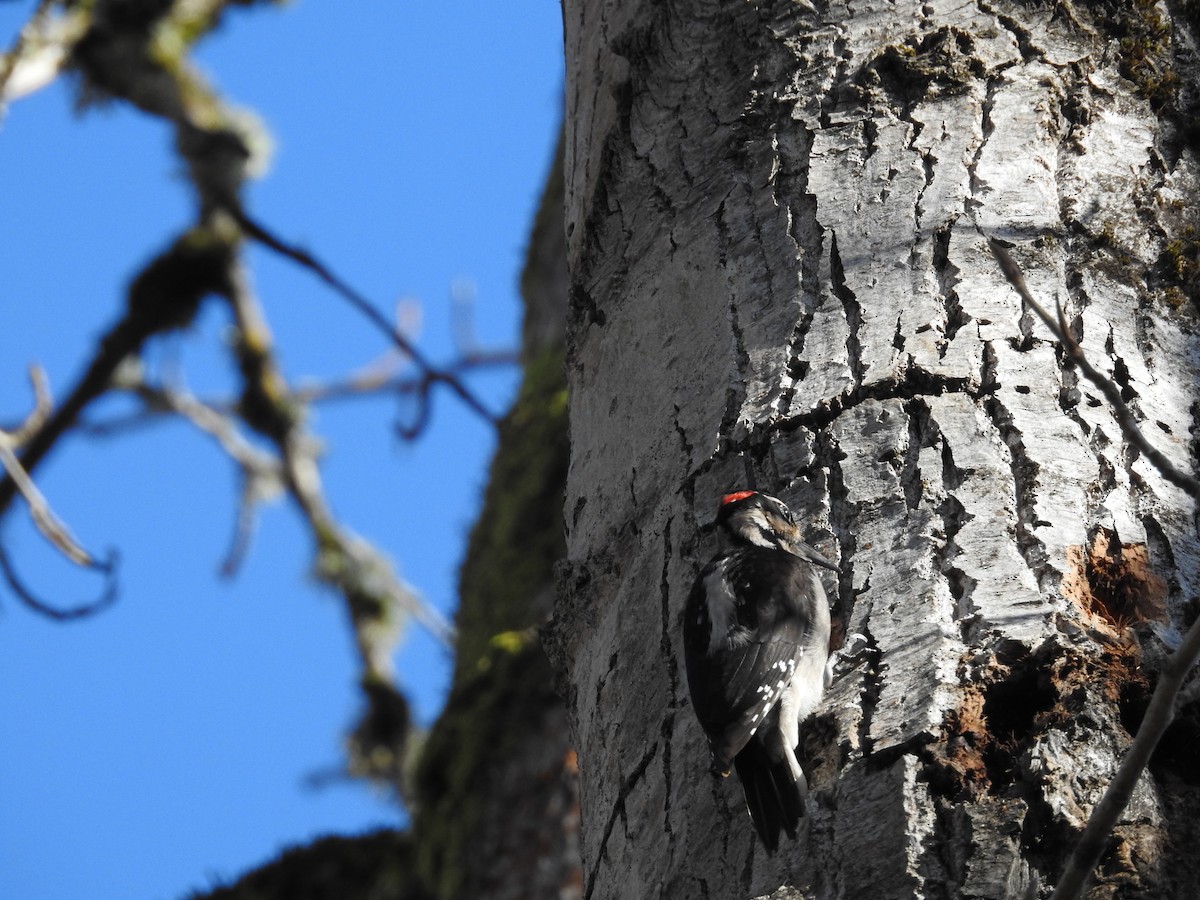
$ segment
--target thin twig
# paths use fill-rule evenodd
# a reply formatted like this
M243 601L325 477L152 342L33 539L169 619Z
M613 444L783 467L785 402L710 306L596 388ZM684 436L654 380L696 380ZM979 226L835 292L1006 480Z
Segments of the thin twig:
M203 402L181 389L171 389L139 383L129 387L149 408L161 409L178 415L215 440L227 455L244 470L264 479L273 479L278 486L282 479L280 464L275 457L256 448L243 436L231 414Z
M1108 843L1109 839L1160 739L1173 720L1179 692L1185 678L1200 657L1200 622L1199 618L1191 627L1179 647L1166 660L1142 724L1105 792L1093 810L1050 900L1078 900L1089 882ZM1096 370L1087 360L1081 347L1070 332L1060 303L1055 319L1034 299L1026 284L1018 264L996 239L989 238L989 245L1007 279L1028 306L1035 311L1063 347L1068 359L1102 392L1111 405L1123 433L1166 480L1185 491L1194 500L1200 501L1200 481L1180 471L1146 439L1137 425L1132 412L1122 399L1117 385Z
M317 544L317 575L346 597L368 677L391 684L391 648L399 622L393 611L400 610L418 620L438 639L450 646L454 639L454 627L393 572L389 563L373 546L344 529L334 518L323 492L318 461L318 444L302 429L302 417L287 410L294 409L294 397L288 394L272 351L270 335L260 307L240 273L234 273L228 298L240 336L238 364L244 380L243 418L247 418L247 405L259 412L249 423L272 441L278 451L283 485L302 513Z
M49 40L50 10L57 0L40 0L30 18L22 28L9 51L0 55L0 116L7 101L26 94L53 80L66 56L74 35L69 33L61 35L62 41ZM39 70L36 76L30 79L30 84L13 87L10 80L20 67Z
M38 613L57 621L67 621L89 617L98 613L113 603L117 598L118 580L116 576L117 564L117 556L115 552L110 552L108 559L103 562L93 562L88 567L107 576L107 583L104 593L97 600L71 607L61 608L48 603L36 597L28 587L20 580L2 543L0 543L0 570L11 589L21 601Z
M38 530L48 542L76 565L89 566L93 564L93 558L79 543L70 532L69 528L56 515L43 495L25 471L6 440L0 435L0 463L28 505L31 517Z
M28 367L28 375L34 397L34 408L22 423L7 434L12 447L20 448L42 427L52 411L53 403L45 371L40 365L34 364Z
M139 397L146 408L177 414L216 440L227 456L240 468L243 485L240 494L231 545L219 568L223 577L232 578L241 566L253 535L257 505L282 493L284 478L281 465L277 458L256 448L242 435L232 414L232 407L226 412L201 401L182 388L155 387L139 381L125 386Z
M226 208L247 235L283 256L310 270L348 302L384 334L421 369L428 384L444 383L474 412L495 427L500 420L457 378L450 373L439 369L366 298L306 250L289 244L249 217L239 205L229 204Z
M317 405L392 395L399 397L419 395L427 388L427 379L423 377L399 377L367 373L327 382L303 384L291 390L292 397L300 403ZM129 387L141 402L140 407L130 412L96 419L81 417L76 426L79 432L91 437L112 437L169 420L179 413L155 395L155 391L166 390L146 384L136 389ZM442 369L457 377L481 370L512 367L519 359L516 351L496 350L461 357ZM196 402L221 415L236 415L237 401L229 398L211 398L196 398ZM122 389L124 385L114 385L114 390Z
M242 476L242 486L239 497L234 527L229 549L221 563L220 572L222 577L231 579L237 574L247 555L257 520L257 509L264 496L257 476L243 469Z
M1035 311L1063 347L1070 361L1102 392L1109 403L1124 434L1166 480L1185 491L1194 498L1200 498L1200 481L1176 468L1164 454L1151 444L1141 431L1131 410L1122 398L1119 387L1092 366L1069 331L1061 305L1057 309L1057 317L1053 317L1032 295L1026 284L1019 266L1004 247L994 238L989 238L988 243L1006 278L1027 305Z
M94 559L73 536L67 526L53 511L50 505L21 463L14 451L37 433L49 416L52 403L44 371L38 366L30 366L29 375L35 399L34 408L22 424L11 433L0 432L0 465L27 504L33 521L38 530L48 542L76 565L90 567L95 565Z
M1174 719L1177 695L1186 675L1195 665L1200 652L1200 618L1190 628L1178 649L1168 657L1159 675L1159 679L1142 723L1122 762L1100 801L1094 808L1050 900L1078 900L1089 883L1116 825L1132 796L1135 786L1149 762L1161 738Z

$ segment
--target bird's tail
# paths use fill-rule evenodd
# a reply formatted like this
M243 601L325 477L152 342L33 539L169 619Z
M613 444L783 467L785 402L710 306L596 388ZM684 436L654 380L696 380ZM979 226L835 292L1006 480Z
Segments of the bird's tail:
M734 759L734 765L743 788L749 813L756 829L766 849L772 853L777 849L781 831L786 832L790 838L795 839L800 819L804 816L807 793L807 784L802 772L795 776L786 758L773 760L766 747L757 740L751 740Z

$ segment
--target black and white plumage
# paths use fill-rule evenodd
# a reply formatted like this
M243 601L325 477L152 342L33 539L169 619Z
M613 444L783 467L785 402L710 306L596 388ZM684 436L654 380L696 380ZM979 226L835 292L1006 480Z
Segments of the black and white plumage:
M737 771L754 825L767 850L775 851L782 830L793 838L805 810L807 782L795 754L799 741L799 725L819 704L826 686L826 666L829 656L830 618L827 597L811 564L837 569L835 565L801 541L793 515L780 500L751 490L724 495L716 518L725 548L702 569L689 596L684 618L684 647L692 704L709 740L714 771L727 776L731 766Z

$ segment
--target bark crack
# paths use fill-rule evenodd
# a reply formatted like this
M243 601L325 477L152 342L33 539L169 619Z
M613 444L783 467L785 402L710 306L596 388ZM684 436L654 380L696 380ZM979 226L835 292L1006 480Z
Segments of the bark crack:
M1009 451L1010 470L1015 491L1017 520L1015 528L1016 544L1019 552L1037 580L1040 588L1049 589L1044 581L1053 574L1045 545L1036 534L1036 528L1045 524L1036 518L1036 503L1038 491L1038 464L1028 456L1024 446L1022 433L1017 429L1010 413L996 394L991 394L982 406ZM985 355L995 353L990 344L985 344Z
M750 366L749 355L745 348L744 337L739 321L736 298L731 296L728 307L731 332L734 339L734 352L736 364L736 383L728 388L726 394L726 405L719 428L719 441L725 443L733 440L733 435L741 406L741 402L746 390L747 376Z
M999 12L984 0L977 0L977 7L984 14L993 18L999 26L1012 35L1024 62L1028 63L1042 58L1044 52L1033 43L1031 32L1021 25L1019 21L1012 17Z
M878 382L866 387L858 387L832 398L828 404L771 423L769 428L790 430L799 426L815 431L825 428L844 412L868 401L909 400L919 396L961 392L978 401L989 396L997 389L994 382L981 381L980 388L973 388L966 376L948 376L930 372L919 368L910 368L903 372L901 378Z
M963 308L956 289L960 280L958 267L950 261L949 248L953 228L958 217L954 217L951 221L934 232L933 257L933 267L937 278L938 290L938 298L942 304L945 312L945 329L943 338L939 343L939 359L944 359L951 343L961 328L972 320Z
M796 385L806 377L811 364L802 357L819 296L819 263L822 246L822 231L816 219L816 198L808 192L808 183L812 132L791 116L791 110L782 110L778 120L791 124L779 131L775 144L781 170L773 182L774 202L787 211L787 232L796 247L800 264L800 288L803 310L788 341L787 352L787 371L777 404L777 411L782 415L789 409L796 392Z
M848 364L854 378L856 387L862 384L864 372L859 335L862 325L860 304L855 294L846 284L843 263L839 253L836 233L831 232L830 246L831 288L833 294L841 303L847 320L848 330L846 345Z
M975 210L983 206L982 201L976 199L977 194L982 194L987 184L981 180L978 174L978 169L984 153L995 127L992 117L992 112L995 102L995 95L1000 83L1000 78L994 75L986 79L986 88L984 97L981 103L981 137L967 166L969 192L964 201L965 212L973 219Z
M679 415L681 408L678 404L674 404L674 411L673 422L675 430L679 439L681 449L688 461L692 459L694 448L687 436L686 431L680 422Z
M877 642L873 635L869 626L870 609L859 626L859 631L867 640L867 651L870 655L868 664L864 667L860 700L862 715L858 723L858 738L861 754L868 759L873 756L874 740L871 734L874 714L884 687L883 665ZM866 593L870 587L870 573L867 574L861 593Z
M845 457L828 430L822 427L816 434L814 454L817 465L827 471L830 508L830 528L837 540L839 549L838 594L834 606L835 614L844 622L848 621L854 605L855 593L853 584L854 560L857 549L857 541L854 531L850 526L852 515L849 498L840 463Z
M608 678L616 668L618 661L618 653L614 651L609 658L606 672L598 679L595 689L594 705L598 708L601 706L601 696L606 685Z
M905 405L908 422L908 440L904 452L903 462L898 474L898 479L908 510L916 510L920 505L923 494L923 475L919 464L920 452L924 443L922 437L930 427L928 406L917 397Z
M955 539L963 527L974 518L957 498L956 493L963 483L964 473L954 462L953 451L948 437L943 433L940 437L942 460L942 482L947 494L936 510L942 520L943 536L942 545L937 554L937 562L941 571L947 579L948 586L955 603L954 618L958 623L962 640L965 645L972 646L973 635L980 618L978 607L973 602L973 594L978 582L952 563L962 552Z
M647 749L633 770L624 780L619 790L617 799L607 821L594 862L590 871L583 900L590 900L595 890L600 866L605 861L607 844L618 819L624 817L627 799L644 775L650 764L658 753L659 743L655 742L651 747Z
M670 614L670 564L672 560L671 529L673 519L669 518L664 528L663 549L663 559L660 582L661 625L660 650L668 677L670 698L667 712L662 723L664 803L663 810L664 830L668 840L668 853L674 853L674 834L671 826L672 744L676 714L679 704L679 669L671 638L674 631Z
M714 223L716 227L718 239L718 268L726 268L728 259L727 253L731 240L729 226L726 220L726 203L729 198L729 193L720 202L714 216Z
M920 870L925 900L959 900L963 895L961 888L967 877L964 846L967 842L961 828L963 813L940 799L934 799L934 814L932 831L923 842Z

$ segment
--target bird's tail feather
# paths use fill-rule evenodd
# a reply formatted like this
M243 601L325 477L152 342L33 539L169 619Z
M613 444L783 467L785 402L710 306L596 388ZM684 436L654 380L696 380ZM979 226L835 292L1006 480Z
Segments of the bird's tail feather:
M751 740L734 760L734 765L743 788L748 809L756 830L767 850L773 852L777 849L781 831L786 832L790 838L795 839L799 822L804 814L807 788L802 775L796 780L786 759L772 760L765 747L757 741Z

